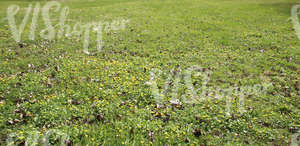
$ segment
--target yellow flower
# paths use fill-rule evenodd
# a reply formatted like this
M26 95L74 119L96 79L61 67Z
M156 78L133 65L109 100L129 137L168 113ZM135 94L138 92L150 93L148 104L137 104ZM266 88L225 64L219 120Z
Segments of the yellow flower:
M21 140L26 139L24 138L26 137L22 136L18 138Z
M4 105L5 103L5 101L0 101L0 106Z

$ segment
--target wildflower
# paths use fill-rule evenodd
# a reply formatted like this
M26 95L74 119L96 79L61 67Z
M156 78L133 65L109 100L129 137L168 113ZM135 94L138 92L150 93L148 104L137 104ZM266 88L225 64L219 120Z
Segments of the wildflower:
M2 100L1 102L0 100L0 106L4 105L5 103L6 102Z

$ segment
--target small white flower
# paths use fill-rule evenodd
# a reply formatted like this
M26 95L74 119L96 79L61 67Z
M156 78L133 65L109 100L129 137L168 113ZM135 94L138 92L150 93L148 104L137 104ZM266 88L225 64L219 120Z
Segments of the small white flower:
M97 32L100 31L101 28L98 26L97 26L93 28L93 31Z
M177 99L172 99L171 98L170 103L176 105L180 105L181 104L179 100Z

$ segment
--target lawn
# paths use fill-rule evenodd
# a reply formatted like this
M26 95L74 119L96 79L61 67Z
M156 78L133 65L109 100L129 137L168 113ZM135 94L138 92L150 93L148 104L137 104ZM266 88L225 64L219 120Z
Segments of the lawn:
M297 4L298 0L72 0L58 1L32 0L0 0L0 145L14 144L19 145L38 143L56 145L64 144L69 145L284 145L297 144L299 140L298 130L300 126L300 41L297 36L291 16L291 8ZM68 13L64 24L70 26L71 31L59 33L63 8L68 8ZM13 31L15 20L17 30L28 13L28 22L24 24L24 30L18 39L18 33ZM42 10L50 3L61 7L51 7L49 14L50 25L47 17ZM89 24L104 24L99 27L84 28ZM88 37L88 48L85 44ZM101 39L97 35L101 31Z

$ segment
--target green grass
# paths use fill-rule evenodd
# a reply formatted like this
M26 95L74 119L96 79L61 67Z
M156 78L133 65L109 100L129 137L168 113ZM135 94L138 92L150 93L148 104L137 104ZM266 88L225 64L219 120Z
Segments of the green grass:
M30 3L34 4L38 1L20 1L0 0L0 86L0 144L4 145L9 134L16 133L16 143L21 145L29 135L36 131L44 134L51 129L58 129L71 137L69 143L80 145L142 145L146 144L161 145L165 144L176 145L194 144L217 145L267 145L271 144L286 145L291 144L291 136L298 131L290 130L299 128L300 122L299 108L300 96L300 43L293 28L293 24L287 20L291 15L289 10L298 0L96 0L92 1L70 0L61 4L70 8L67 24L72 25L78 22L85 23L103 21L111 21L121 19L129 19L125 30L105 33L103 37L104 45L101 52L93 55L83 54L82 37L66 37L62 39L46 40L37 35L33 42L27 38L31 22L31 16L22 36L22 43L16 43L13 38L5 17L8 6L15 4L25 8ZM169 74L171 69L179 67L183 70L196 65L213 71L209 85L213 87L250 86L257 84L272 83L272 87L264 94L248 96L245 100L246 113L238 113L237 101L233 101L231 116L225 116L225 100L210 99L194 105L183 103L180 108L169 105L161 108L157 107L150 86L146 84L150 79L150 71L157 68ZM19 25L25 14L25 9L20 9L17 18ZM51 12L51 17L55 25L58 21L59 13ZM40 15L36 33L45 27ZM200 88L201 78L193 77L193 82L199 82L195 85ZM158 81L159 86L163 85L167 78L161 77ZM180 86L180 94L187 90ZM54 137L50 142L58 144ZM95 42L90 48L95 50ZM42 6L47 1L40 1Z

